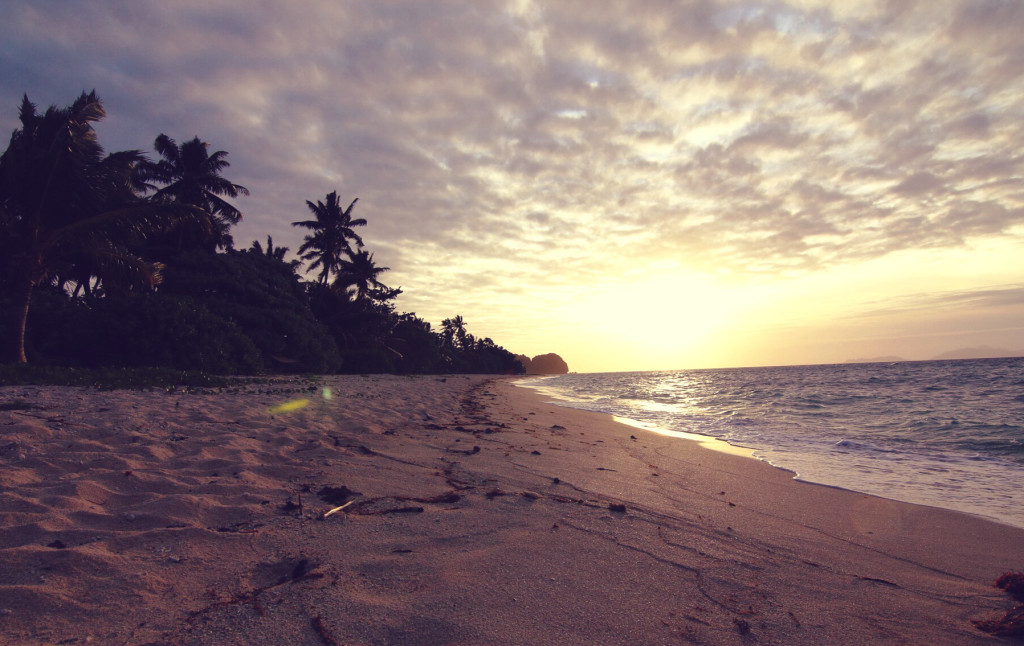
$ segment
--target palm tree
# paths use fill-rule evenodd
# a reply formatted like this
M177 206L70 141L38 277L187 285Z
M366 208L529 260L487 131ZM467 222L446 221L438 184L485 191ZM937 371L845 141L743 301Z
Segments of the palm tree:
M220 196L235 198L241 195L249 195L249 191L243 186L231 182L221 176L222 171L231 165L226 161L227 151L208 152L209 144L196 137L179 145L165 134L159 134L154 143L154 148L161 157L160 162L141 164L138 175L147 189L155 191L151 198L154 202L183 204L196 207L209 214L212 220L213 235L205 243L213 248L231 248L234 243L229 232L230 226L238 223L242 218L242 213ZM185 242L179 238L178 247L184 246Z
M54 261L51 271L52 281L62 293L69 282L73 284L72 297L78 297L81 292L89 298L98 293L124 292L131 291L134 286L132 277L118 276L109 266L104 268L103 254L97 255L94 250L87 247L76 252L70 250ZM98 176L102 177L114 203L122 204L139 203L144 187L137 177L137 167L146 161L138 151L122 151L109 154L100 162ZM138 246L139 240L133 240L133 247Z
M457 315L452 321L456 340L460 349L467 349L467 331L464 319L461 315Z
M254 240L250 247L250 251L264 255L275 260L284 261L285 256L290 249L286 247L275 247L272 240L272 236L267 235L267 244L265 249L258 240Z
M266 248L257 240L253 241L250 246L250 252L262 255L286 264L291 268L296 274L301 263L297 260L286 261L285 257L290 248L286 247L275 247L272 240L272 237L268 235Z
M379 267L374 264L373 254L363 250L356 252L349 252L349 259L340 259L338 275L333 285L342 288L356 287L355 300L360 301L376 291L386 293L393 291L378 280L378 275L391 269L387 267Z
M460 314L452 318L442 320L442 339L445 346L454 349L467 349L467 337L472 340L472 335L468 335L464 319Z
M306 202L307 206L315 216L315 220L292 222L293 226L298 226L311 230L312 234L305 236L303 244L299 248L300 257L304 260L311 261L309 269L322 268L318 280L323 285L328 284L331 275L339 272L344 255L353 254L350 241L355 241L357 247L363 248L363 241L353 228L366 225L366 219L352 219L352 211L359 198L354 199L345 211L341 209L336 191L326 195L326 201Z
M67 108L52 106L41 115L25 95L20 110L21 127L13 132L8 148L0 157L0 294L7 299L11 321L11 336L4 340L3 360L26 363L24 344L26 322L33 289L61 273L82 284L93 277L131 289L154 284L159 281L159 266L144 261L133 250L146 236L174 222L197 217L194 208L144 203L133 190L132 172L144 159L137 150L104 155L91 124L102 119L106 114L95 92L84 93Z

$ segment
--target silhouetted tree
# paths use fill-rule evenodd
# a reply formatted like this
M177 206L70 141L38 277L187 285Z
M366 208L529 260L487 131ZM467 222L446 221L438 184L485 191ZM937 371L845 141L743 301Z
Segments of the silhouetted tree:
M275 247L272 240L272 236L267 235L267 244L265 249L259 241L255 240L250 245L249 251L284 263L290 267L293 272L297 272L302 262L294 259L289 261L285 260L289 247Z
M231 250L214 254L197 251L181 255L167 267L165 280L158 292L165 297L188 298L223 320L225 325L238 328L260 352L264 366L277 372L317 372L334 371L340 362L336 345L325 325L316 319L309 306L306 290L288 264L277 259L249 251Z
M302 259L310 262L309 269L313 270L319 267L321 271L318 280L321 284L328 285L331 275L337 273L345 256L354 252L349 241L354 241L359 248L363 247L363 241L353 228L366 225L366 219L352 219L352 210L359 198L354 199L345 211L341 209L336 191L326 195L326 201L306 202L307 206L315 216L315 220L298 221L292 225L312 230L311 234L305 236L303 244L299 247L299 254Z
M257 253L283 262L286 255L289 249L286 247L275 247L272 240L272 236L267 235L267 244L265 249L258 240L254 240L250 246L250 250Z
M390 268L377 266L355 229L368 223L351 215L358 198L342 209L335 191L323 201L306 203L315 219L292 223L308 230L298 256L319 274L311 284L298 277L299 260L285 261L288 249L254 241L247 251L233 251L230 229L243 215L227 200L250 192L221 176L229 165L224 151L209 152L209 145L197 137L179 144L162 133L153 144L161 159L152 163L136 150L104 154L92 125L106 115L94 91L65 108L52 106L41 115L25 96L20 109L20 122L0 160L0 360L25 362L27 352L44 363L89 367L160 366L246 374L263 371L426 372L513 372L522 368L511 354L487 338L476 340L460 315L444 321L439 335L414 314L397 314L393 300L402 292L380 283L380 276Z
M465 373L517 374L523 373L523 368L513 354L496 344L488 337L479 341L467 330L464 318L460 315L442 321L442 331L439 337L440 365L436 368L452 372Z
M464 319L460 314L453 318L442 320L442 334L446 346L452 349L459 350L467 349L467 331Z
M392 303L371 298L352 300L347 293L317 282L307 285L310 307L317 319L324 324L334 337L343 359L341 370L348 373L375 372L392 372L396 357L401 356L387 344L399 319Z
M367 297L376 289L380 293L385 293L390 289L378 280L378 276L382 273L390 270L390 268L376 266L373 260L373 254L363 250L349 254L349 258L340 260L339 271L334 285L345 290L351 287L355 287L355 297L357 301Z
M144 261L132 250L149 235L179 221L197 217L194 208L143 203L135 193L132 178L133 169L145 159L135 150L104 155L92 125L106 116L100 101L93 92L83 94L66 108L52 106L42 115L25 96L20 111L21 127L13 133L8 148L0 158L0 262L0 288L11 318L2 356L6 361L25 362L25 327L33 291L38 286L52 280L73 280L85 286L92 276L127 290L154 285L159 279L159 266Z
M394 367L397 372L404 374L421 374L442 371L443 365L439 336L432 331L430 323L419 318L414 314L401 314L388 342L398 354Z
M209 144L196 137L179 145L165 134L159 134L154 143L154 148L161 157L160 161L141 164L138 170L138 176L148 189L155 191L150 199L157 203L176 203L197 207L211 216L212 234L197 242L211 250L232 248L233 240L229 232L230 227L242 220L242 213L220 196L235 198L241 195L249 195L249 190L222 177L222 171L231 165L226 159L228 153L224 151L208 152ZM193 245L194 240L185 241L183 232L179 232L177 252Z

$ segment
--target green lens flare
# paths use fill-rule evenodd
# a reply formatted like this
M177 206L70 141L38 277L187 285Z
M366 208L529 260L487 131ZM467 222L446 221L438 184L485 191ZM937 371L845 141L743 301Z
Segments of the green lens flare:
M270 412L274 414L294 411L305 407L310 404L310 400L306 399L300 399L286 402L270 409Z

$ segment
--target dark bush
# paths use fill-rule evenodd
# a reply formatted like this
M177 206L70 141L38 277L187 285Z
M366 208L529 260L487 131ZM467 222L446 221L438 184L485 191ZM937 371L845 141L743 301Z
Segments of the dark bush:
M251 341L262 356L262 365L275 372L333 372L341 363L336 344L325 326L316 320L308 305L304 289L289 265L259 253L231 251L224 254L194 253L179 257L167 268L164 282L159 291L160 295L191 298L228 323L237 326Z
M257 348L238 326L223 319L189 298L154 295L90 300L72 299L42 289L31 311L25 347L39 364L90 367L171 367L184 370L197 370L218 374L251 374L263 371L264 363Z

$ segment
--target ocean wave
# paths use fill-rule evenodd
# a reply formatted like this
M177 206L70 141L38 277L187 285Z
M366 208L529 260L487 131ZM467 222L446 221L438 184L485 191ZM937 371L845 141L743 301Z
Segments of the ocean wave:
M980 514L1024 527L1024 511L1010 491L1024 490L1024 407L1019 385L1024 384L1024 359L1010 359L837 366L807 366L667 372L569 375L522 382L578 408L617 415L668 429L708 436L755 449L756 456L796 473L804 480Z
M832 447L860 451L870 451L882 453L895 453L896 451L865 443L848 440L841 440L834 443Z

